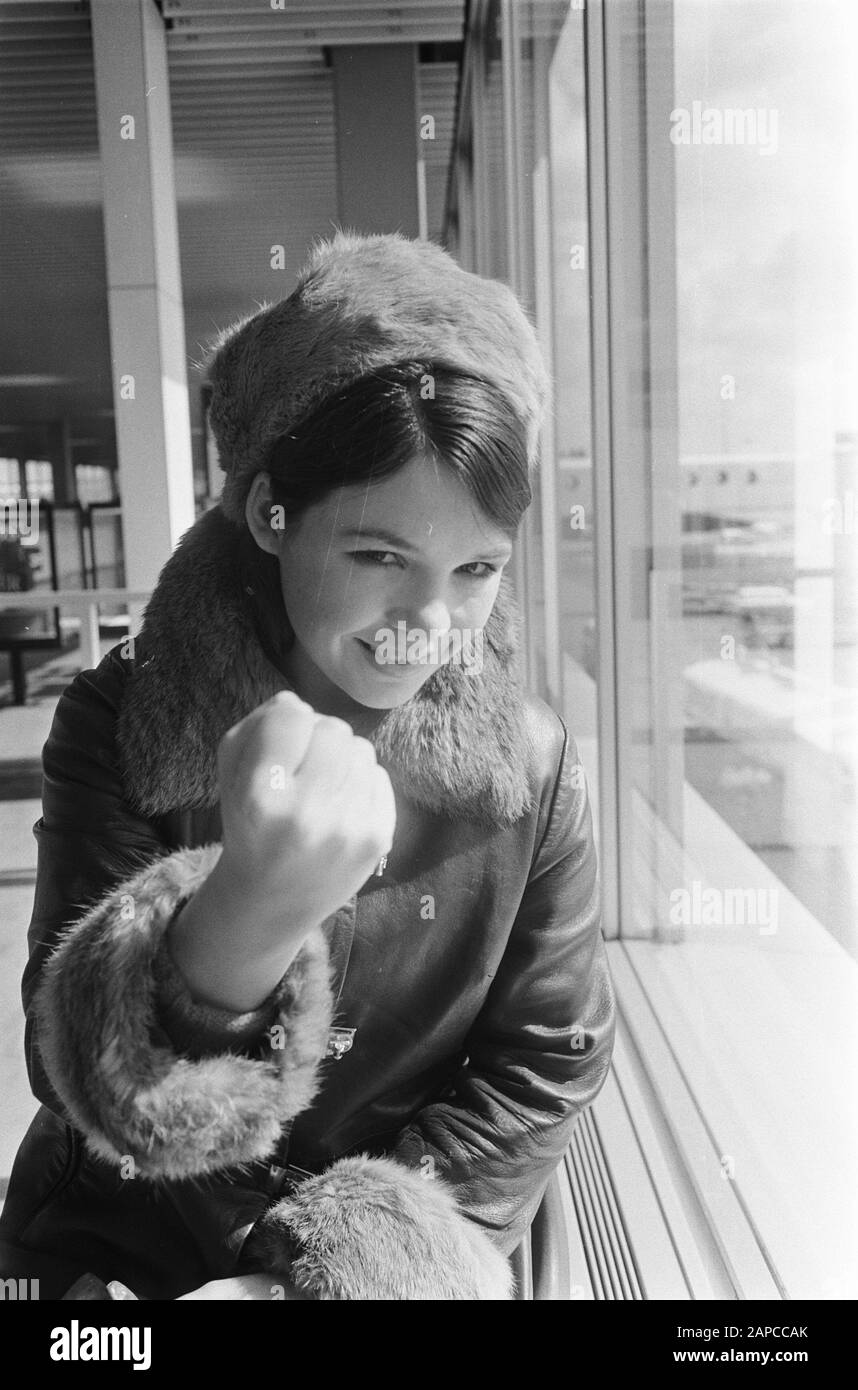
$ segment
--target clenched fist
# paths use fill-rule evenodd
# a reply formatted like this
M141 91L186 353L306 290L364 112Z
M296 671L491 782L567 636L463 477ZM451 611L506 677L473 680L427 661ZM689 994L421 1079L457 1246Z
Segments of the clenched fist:
M339 718L319 715L291 691L276 695L228 731L219 744L218 764L223 832L223 860L243 879L267 897L281 895L291 921L319 923L342 905L360 888L392 843L396 814L389 774L377 763L374 747Z
M393 792L387 772L378 765L372 745L339 719L320 715L291 692L276 695L228 731L218 748L223 844L221 855L205 880L174 919L168 932L171 954L195 1000L240 1012L257 1008L282 977L307 936L359 889L392 845L396 812Z

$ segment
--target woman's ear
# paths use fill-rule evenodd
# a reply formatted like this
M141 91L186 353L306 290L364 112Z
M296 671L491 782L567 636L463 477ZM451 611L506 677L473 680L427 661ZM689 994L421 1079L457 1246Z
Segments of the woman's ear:
M283 532L282 525L276 525L282 508L272 503L270 475L261 471L253 479L245 505L245 517L249 529L257 545L265 552L276 555L279 553L279 538Z

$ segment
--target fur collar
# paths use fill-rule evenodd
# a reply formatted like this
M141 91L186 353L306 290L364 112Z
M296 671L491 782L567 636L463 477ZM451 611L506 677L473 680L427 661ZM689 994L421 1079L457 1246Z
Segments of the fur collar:
M134 807L146 815L213 807L218 801L216 756L218 742L227 729L289 683L277 665L288 625L273 557L263 556L244 529L238 529L216 506L190 528L163 569L147 610L118 723L119 762L126 792ZM518 619L508 580L504 579L486 628L482 672L471 674L461 665L448 664L436 672L409 702L383 714L368 734L392 779L408 799L438 814L496 825L514 824L531 806L522 690L516 660Z

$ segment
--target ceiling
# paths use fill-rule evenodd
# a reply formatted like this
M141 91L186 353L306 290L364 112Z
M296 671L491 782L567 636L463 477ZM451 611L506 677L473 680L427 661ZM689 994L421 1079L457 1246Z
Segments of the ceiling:
M419 43L419 105L436 117L436 139L425 143L428 233L440 239L453 133L465 0L399 0L395 5L329 0L314 4L283 0L282 10L265 0L162 0L169 64L178 214L192 411L197 436L201 426L198 379L191 365L214 332L261 301L288 293L312 237L330 232L337 219L335 127L330 49L343 44ZM83 459L113 452L113 430L100 174L89 7L83 0L0 0L0 428L66 417ZM274 243L284 246L286 271L271 270L268 250Z

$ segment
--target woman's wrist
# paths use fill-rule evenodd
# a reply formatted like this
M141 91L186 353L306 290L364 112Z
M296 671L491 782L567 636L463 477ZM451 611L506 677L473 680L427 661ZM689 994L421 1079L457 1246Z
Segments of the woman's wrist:
M295 958L305 938L319 923L291 918L282 894L267 890L264 884L240 874L223 854L207 879L176 915L167 932L168 950L190 993L197 1002L241 1013L258 1008L272 992Z

